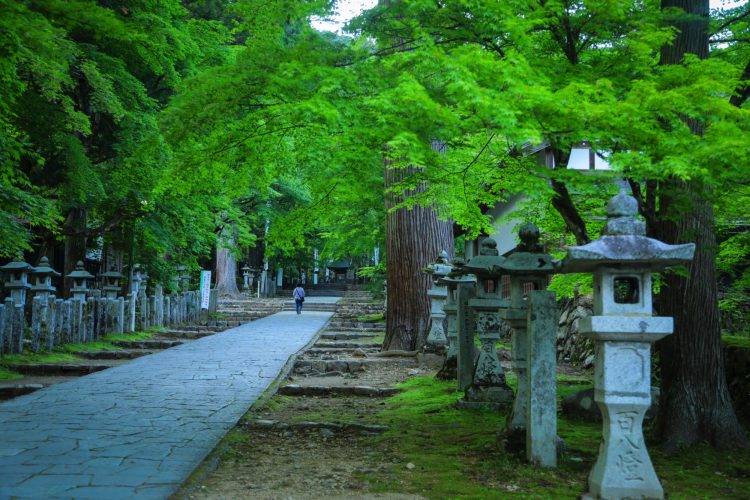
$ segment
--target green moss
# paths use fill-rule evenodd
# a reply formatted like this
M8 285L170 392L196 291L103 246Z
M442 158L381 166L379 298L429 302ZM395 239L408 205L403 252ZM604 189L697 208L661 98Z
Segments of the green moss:
M721 337L726 347L746 349L750 349L750 337L736 336L732 336L726 335Z
M13 365L28 364L55 363L61 363L79 360L80 358L69 353L52 351L54 352L36 353L30 353L12 354L4 355L0 360L0 365L8 367L12 367Z
M0 366L0 380L14 380L19 379L24 377L20 374L7 369Z
M566 452L560 457L558 469L541 469L529 466L521 458L500 452L496 444L496 433L504 427L505 412L458 410L454 404L458 395L453 381L438 381L431 378L415 378L399 386L405 391L386 400L383 410L377 414L376 421L390 425L390 430L372 441L372 448L380 454L380 463L391 463L387 474L362 478L370 481L372 492L412 493L431 498L574 498L585 492L587 476L596 458L601 437L601 424L569 420L562 416L558 420L558 434L565 440ZM650 451L657 472L670 498L746 498L750 487L750 457L747 453L719 451L706 447L692 448L676 455L664 455L651 447ZM563 375L559 378L558 391L559 398L591 386L590 379L584 376ZM514 386L515 378L509 376L507 381ZM416 465L412 470L405 467L409 463Z
M378 313L380 314L369 315L365 315L357 317L357 321L366 322L383 322L385 319L384 313Z

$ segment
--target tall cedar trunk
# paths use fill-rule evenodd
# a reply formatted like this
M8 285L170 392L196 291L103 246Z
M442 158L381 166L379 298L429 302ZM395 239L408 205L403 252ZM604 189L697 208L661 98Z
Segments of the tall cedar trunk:
M387 311L384 350L415 350L424 344L430 325L430 305L427 293L431 285L430 277L421 270L428 264L435 261L441 251L445 250L449 255L453 255L453 244L452 223L439 220L433 208L416 206L409 210L402 208L386 214ZM385 176L385 185L386 189L410 174L414 169L391 170L386 161ZM385 203L387 212L401 201L400 197L388 192Z
M87 222L87 211L83 208L73 208L68 211L64 226L64 230L66 234L64 245L64 268L63 277L74 271L77 262L85 260L86 252L86 238L85 233ZM70 290L73 285L72 280L68 279L64 279L64 296L68 298Z
M661 315L674 317L675 326L674 334L660 342L662 385L659 422L656 427L664 448L669 449L705 441L720 447L747 446L747 440L736 417L726 383L723 348L721 337L715 266L716 241L713 208L704 186L673 180L659 184L659 219L652 229L656 237L670 243L696 242L696 253L693 261L689 266L689 277L668 274L662 286L659 297L659 311ZM702 58L708 57L708 0L661 0L662 8L677 7L694 16L691 20L674 22L680 33L673 44L662 49L661 64L679 64L686 53L693 53ZM701 124L689 122L694 134L702 134Z
M238 296L240 292L237 286L236 280L237 272L237 265L233 251L228 248L233 246L233 237L226 237L222 236L219 240L217 248L216 259L216 289L220 296Z

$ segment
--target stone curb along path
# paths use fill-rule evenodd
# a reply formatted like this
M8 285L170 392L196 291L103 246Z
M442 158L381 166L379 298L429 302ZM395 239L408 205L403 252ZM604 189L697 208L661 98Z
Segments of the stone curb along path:
M307 345L331 317L333 313L309 311L298 317L294 312L283 312L149 356L139 358L127 364L64 383L0 404L0 498L165 498L172 494L276 378L291 356Z

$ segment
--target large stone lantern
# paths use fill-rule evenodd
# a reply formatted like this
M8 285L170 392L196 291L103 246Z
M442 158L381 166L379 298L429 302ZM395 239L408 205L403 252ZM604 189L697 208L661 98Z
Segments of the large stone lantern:
M447 346L448 342L443 326L443 321L446 316L443 308L447 295L447 289L440 279L448 275L453 269L450 264L447 252L442 251L439 256L437 262L430 264L423 270L431 276L432 286L427 294L430 299L430 303L431 327L426 339L425 352L443 352Z
M72 298L75 300L79 300L85 303L88 290L89 292L87 281L94 279L94 276L84 269L83 261L78 261L74 271L65 277L73 280L73 285L71 288Z
M642 430L644 414L651 404L650 355L651 344L673 332L673 318L652 316L651 273L671 265L686 264L693 258L695 244L670 245L645 236L645 224L636 219L638 207L635 199L622 192L610 200L607 206L608 220L600 238L584 246L572 247L563 262L564 272L592 272L594 276L594 316L580 319L579 330L595 342L595 399L603 415L603 434L597 461L589 475L588 498L663 498L664 494L645 446Z
M106 298L116 299L121 290L120 280L124 279L124 275L114 269L113 265L108 272L103 273L100 275L104 280L102 289L105 293Z
M510 403L513 398L513 391L507 384L496 350L496 345L501 335L501 326L500 309L508 307L509 302L501 298L501 290L499 284L502 273L501 267L506 258L499 256L496 242L490 238L485 238L481 244L480 255L469 260L460 272L467 274L474 274L477 278L476 297L469 300L468 304L475 319L475 325L481 344L480 354L476 362L472 384L466 389L464 399L459 402L463 407L484 406L499 407Z
M20 254L17 260L0 267L0 269L5 275L4 288L10 292L10 297L14 302L16 306L23 306L26 302L26 295L31 286L28 282L28 273L33 270L32 266L22 260L23 258Z
M534 290L538 291L546 288L548 278L554 271L554 262L551 256L545 253L539 243L540 235L539 229L533 223L525 223L519 229L520 243L501 265L503 273L510 276L510 306L501 312L501 316L512 329L512 339L511 362L518 379L517 389L511 413L507 421L505 437L507 445L512 449L517 450L526 448L526 431L528 415L528 404L532 382L530 378L546 377L550 380L538 381L534 380L535 392L539 394L542 384L547 392L552 392L544 399L552 405L544 410L553 427L555 423L556 385L554 366L531 373L529 369L529 362L536 353L530 352L539 348L541 342L551 346L555 355L556 331L545 332L550 337L531 343L528 334L528 301L524 296L526 291ZM556 430L551 440L556 439Z
M44 299L48 298L50 294L54 293L56 289L52 284L52 277L60 277L60 274L49 265L48 257L44 256L40 260L37 266L30 271L36 281L31 288L32 293L36 296L42 297Z

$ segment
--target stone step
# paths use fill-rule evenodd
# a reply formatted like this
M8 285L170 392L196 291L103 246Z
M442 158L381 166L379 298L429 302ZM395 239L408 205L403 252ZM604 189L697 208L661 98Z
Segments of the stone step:
M183 344L184 342L179 340L163 339L149 339L147 340L125 341L113 341L112 344L125 349L165 349L177 346Z
M116 365L111 364L104 364L94 363L88 364L66 363L51 363L49 364L30 364L12 365L9 368L18 373L31 376L45 376L49 375L56 376L83 376L110 368Z
M380 350L382 347L382 343L370 342L339 342L335 341L331 342L319 342L321 341L315 343L313 348L330 349L368 349L370 348Z
M43 384L20 384L20 385L0 387L0 401L4 401L28 394L29 394L45 387Z
M400 358L390 357L388 358L353 358L333 360L305 359L298 359L294 366L294 372L298 374L311 374L316 373L320 374L331 373L353 373L366 371L367 367L384 366L400 366L415 367L418 365L416 358Z
M389 397L396 394L402 391L398 388L388 387L354 386L337 386L305 385L289 384L279 388L278 393L282 395L293 396L352 396L375 397Z
M368 347L346 347L342 348L338 347L330 348L332 347L312 347L305 352L305 354L314 355L322 355L326 354L339 355L352 355L355 351L359 351L363 353L372 353L379 352L379 347L372 348Z
M327 331L320 335L320 339L337 340L341 340L345 341L363 338L375 338L379 336L379 333L365 332L360 332Z
M326 328L326 332L335 334L340 333L342 334L351 333L363 336L369 334L375 336L383 334L386 328L362 328L346 327L342 326L338 327L330 327L330 326Z
M85 351L81 352L76 352L75 355L87 359L134 359L143 356L153 354L154 351L136 349L136 350L124 350Z
M197 339L213 335L218 332L208 331L169 331L159 334L168 338L187 339L191 340L193 339Z

